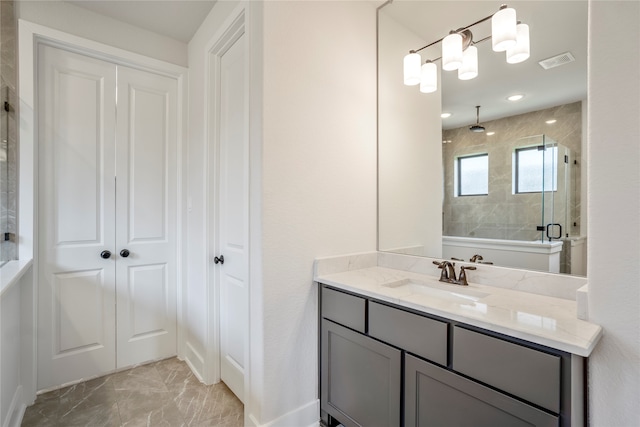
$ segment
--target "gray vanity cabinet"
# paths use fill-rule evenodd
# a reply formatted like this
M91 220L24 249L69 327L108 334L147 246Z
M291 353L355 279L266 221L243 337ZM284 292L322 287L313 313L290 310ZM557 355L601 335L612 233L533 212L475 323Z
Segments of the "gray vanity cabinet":
M443 427L523 427L528 426L545 427L558 426L559 418L447 370L407 354L405 358L405 426L428 427L434 426Z
M557 426L580 426L584 423L583 361L580 357L440 317L430 315L322 285L320 292L320 385L321 417L328 426L366 427L401 426L410 427Z
M393 426L400 427L401 395L401 351L327 320L322 319L322 347L321 406L325 412L339 420L345 427Z

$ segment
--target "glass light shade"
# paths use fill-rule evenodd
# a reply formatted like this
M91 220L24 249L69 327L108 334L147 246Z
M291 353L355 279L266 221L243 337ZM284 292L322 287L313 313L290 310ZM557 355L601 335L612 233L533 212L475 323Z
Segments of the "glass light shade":
M463 52L463 61L461 66L458 70L458 78L461 80L469 80L474 78L478 76L478 52L476 46L470 46Z
M461 35L456 32L445 37L442 41L442 68L445 70L450 71L458 69L462 65L463 53L463 40Z
M409 54L404 57L403 65L404 77L404 84L410 86L416 85L420 83L421 79L421 59L420 55L414 52Z
M515 46L506 50L506 61L511 64L519 63L524 61L529 58L530 54L530 49L529 26L526 24L517 24L517 42Z
M431 62L428 62L422 65L421 74L420 88L420 92L425 93L431 93L436 91L438 82L437 75L437 67L435 63Z
M516 11L512 8L505 8L500 10L493 15L491 20L492 34L492 47L494 51L499 52L504 51L516 45L517 35L517 30Z

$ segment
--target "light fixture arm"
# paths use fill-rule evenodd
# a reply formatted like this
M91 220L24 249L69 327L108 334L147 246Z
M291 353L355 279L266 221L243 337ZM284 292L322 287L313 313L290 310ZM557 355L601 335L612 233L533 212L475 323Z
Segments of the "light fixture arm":
M485 22L493 17L493 14L485 17L473 23L463 27L461 27L456 30L451 32L462 33L466 31L470 28L481 23ZM445 38L443 37L418 49L412 50L411 49L410 53L417 53L442 41ZM489 36L477 42L475 42L476 44L491 38L491 36ZM502 4L499 10L507 8L507 4ZM465 47L469 45L467 43ZM469 30L469 34L471 33ZM464 34L463 37L464 39Z

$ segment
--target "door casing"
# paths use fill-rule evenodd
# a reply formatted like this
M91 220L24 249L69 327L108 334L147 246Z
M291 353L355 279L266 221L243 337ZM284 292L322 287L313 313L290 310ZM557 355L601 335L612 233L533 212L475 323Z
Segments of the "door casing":
M18 246L20 259L33 259L33 296L29 303L32 315L25 323L26 330L33 331L30 347L31 353L25 356L26 371L30 372L30 383L25 385L25 394L34 396L37 389L37 358L38 290L36 285L38 281L39 261L36 255L38 244L37 201L39 192L37 120L35 109L35 82L38 45L44 44L82 53L86 55L118 64L175 78L178 82L177 95L177 174L177 218L176 252L184 254L183 243L185 208L184 198L186 193L184 186L183 171L183 162L186 157L185 149L187 113L185 106L188 70L184 67L131 52L23 20L19 20L19 61L20 75L19 88L21 96L20 114L21 120L20 133L20 166L19 179L21 184L19 189L20 213L20 241ZM179 357L184 355L183 304L185 255L178 257L176 266L177 310L177 348Z

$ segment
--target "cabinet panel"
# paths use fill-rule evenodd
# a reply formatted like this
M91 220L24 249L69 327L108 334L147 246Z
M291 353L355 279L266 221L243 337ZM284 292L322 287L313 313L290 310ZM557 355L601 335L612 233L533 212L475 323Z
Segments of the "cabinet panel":
M362 298L323 287L322 290L322 317L326 318L363 333L365 332L366 300Z
M560 413L561 367L561 361L559 357L455 326L454 330L453 345L453 369L466 375L548 409L556 413Z
M442 365L447 365L447 323L414 314L373 302L369 302L369 335Z
M559 418L448 371L409 355L405 355L405 426L474 427L490 426L494 427L543 426L547 427L558 426Z
M401 351L323 319L322 324L321 399L321 407L347 427L362 426L400 426L401 368Z

